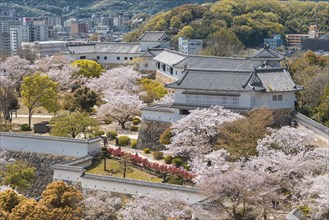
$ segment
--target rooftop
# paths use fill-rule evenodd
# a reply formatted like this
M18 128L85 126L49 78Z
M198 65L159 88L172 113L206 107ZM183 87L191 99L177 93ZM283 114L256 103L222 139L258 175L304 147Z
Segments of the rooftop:
M145 31L141 37L140 36L140 41L161 41L165 39L166 37L166 35L164 31Z
M293 91L302 89L295 84L289 74L285 69L281 68L267 68L265 69L254 69L253 71L225 70L187 70L183 78L173 83L167 85L168 88L179 89L197 90L220 91L230 91L234 92L241 91L249 91L278 92Z
M119 42L121 43L93 43L89 44L73 45L68 45L67 47L69 52L74 54L78 54L95 53L93 52L102 53L121 53L136 54L140 53L140 44L138 43L123 43Z

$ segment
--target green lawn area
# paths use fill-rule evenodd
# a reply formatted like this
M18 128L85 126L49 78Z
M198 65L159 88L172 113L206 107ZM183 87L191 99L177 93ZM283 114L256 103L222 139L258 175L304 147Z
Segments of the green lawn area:
M104 171L104 162L103 160L94 162L94 164L88 168L87 169L86 173L93 174L104 175L118 177L123 177L124 162L120 160L107 159L106 161L107 169L108 170ZM162 182L162 178L157 178L159 177L150 174L138 169L131 166L127 163L126 176L126 178L132 179L143 180L153 182Z

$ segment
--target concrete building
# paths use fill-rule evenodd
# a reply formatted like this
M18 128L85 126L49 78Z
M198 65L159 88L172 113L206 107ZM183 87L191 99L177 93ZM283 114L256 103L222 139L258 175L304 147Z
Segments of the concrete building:
M286 42L288 47L299 48L301 48L301 43L302 39L304 39L308 38L308 34L287 34L286 37Z
M197 55L202 50L203 46L203 40L201 39L189 39L181 37L179 37L178 42L178 51L181 53L191 55Z
M275 49L283 45L283 40L281 35L279 34L274 34L274 37L272 38L265 38L264 41L264 45L267 45L265 44L269 45L270 48Z
M87 23L79 21L75 21L70 24L70 35L78 35L80 36L88 34L88 29L89 31L88 25Z
M23 34L22 29L19 25L18 27L11 27L10 30L10 46L11 54L12 56L17 55L18 55L22 48L22 42Z
M329 52L329 35L324 35L318 38L316 38L302 39L301 45L302 43L302 48L300 48L304 51L310 50L313 51L318 51Z

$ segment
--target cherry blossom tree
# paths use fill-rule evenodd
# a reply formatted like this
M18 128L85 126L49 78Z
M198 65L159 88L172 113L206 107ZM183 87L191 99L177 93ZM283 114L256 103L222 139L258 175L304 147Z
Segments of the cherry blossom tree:
M72 88L77 81L80 84L84 84L84 83L86 80L86 78L82 77L77 78L79 79L73 79L72 76L73 73L76 72L77 68L73 66L69 65L66 65L61 68L53 68L47 71L47 73L46 73L50 79L54 81L59 83L59 88L64 91ZM79 81L80 79L80 83Z
M20 84L24 76L31 74L31 68L29 65L29 61L28 61L17 56L13 56L8 58L7 57L6 61L0 64L0 75L7 77L7 78L13 82L16 87Z
M133 69L133 66L123 66L125 67L120 67L109 70L104 73L98 78L94 78L90 79L86 86L95 91L100 93L105 91L109 89L114 90L124 90L130 93L134 93L138 91L139 89L137 82L137 80L141 78L141 76L138 72Z
M142 220L156 220L179 219L191 219L192 215L192 210L188 202L188 197L184 194L177 192L162 192L160 193L154 193L147 196L134 199L129 201L124 209L120 211L121 219L128 220L133 220L137 219Z
M43 57L35 61L35 66L36 70L34 71L39 71L47 73L49 70L54 69L61 69L61 68L69 66L70 64L73 60L70 56L60 55L62 54L55 54L57 55Z
M266 135L263 139L258 141L257 151L261 151L261 148L271 148L278 149L282 151L287 154L295 154L307 150L307 145L309 145L311 140L314 133L310 130L305 128L293 128L288 126L284 126L276 131L272 129L272 134L270 135Z
M191 166L192 172L195 176L196 177L192 180L198 184L202 184L202 182L206 181L210 178L214 177L215 174L216 176L219 172L223 172L228 170L230 166L228 162L227 161L229 155L228 154L226 150L221 149L221 150L214 151L208 154L204 155L200 155L192 160L190 164Z
M117 213L121 207L121 202L122 202L121 198L112 196L111 193L103 191L90 191L84 197L82 204L85 208L84 213L85 214L84 219L87 220L112 220L117 219Z
M123 129L125 128L125 124L131 117L139 114L142 103L139 98L137 94L131 94L125 90L118 90L115 92L111 90L106 90L104 95L103 100L107 103L100 106L97 111L97 116L102 117L108 115L119 123Z
M243 116L225 109L219 106L212 106L214 107L193 110L189 115L180 120L172 126L172 130L173 136L171 144L167 145L169 152L175 155L181 155L193 157L200 154L206 154L210 152L212 148L212 145L215 140L218 133L218 127L222 124L226 122L231 122L235 120L243 117Z

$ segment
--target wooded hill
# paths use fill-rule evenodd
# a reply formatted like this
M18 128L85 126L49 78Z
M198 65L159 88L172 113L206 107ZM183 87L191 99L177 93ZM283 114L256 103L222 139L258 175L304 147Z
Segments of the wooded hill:
M19 16L27 16L58 15L69 15L81 17L86 17L90 16L94 13L101 15L108 15L109 12L134 12L138 13L152 11L155 13L166 10L170 10L171 8L186 4L201 4L205 2L214 2L217 0L69 0L58 0L54 1L50 0L0 0L0 8L3 9L11 8L16 10ZM70 7L68 11L66 11L66 7Z
M145 24L126 36L125 40L130 41L135 41L145 30L164 30L171 36L174 41L180 36L205 39L211 34L221 29L228 29L234 33L246 47L255 47L260 45L265 37L272 37L274 33L284 34L291 33L308 33L308 26L312 24L317 24L320 31L329 31L329 18L328 14L329 8L329 4L325 2L295 1L261 0L224 0L213 3L209 3L201 5L184 5L156 15L150 18Z

